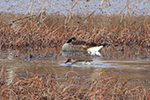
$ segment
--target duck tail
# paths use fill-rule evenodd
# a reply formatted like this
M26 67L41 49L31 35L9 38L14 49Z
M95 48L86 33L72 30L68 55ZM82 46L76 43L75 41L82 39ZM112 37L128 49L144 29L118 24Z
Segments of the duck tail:
M103 46L104 47L109 44L105 43L104 44L100 44L97 46Z
M93 55L97 55L101 56L101 53L100 55L99 50L104 46L95 46L97 47L92 47L88 49L87 50L89 54Z

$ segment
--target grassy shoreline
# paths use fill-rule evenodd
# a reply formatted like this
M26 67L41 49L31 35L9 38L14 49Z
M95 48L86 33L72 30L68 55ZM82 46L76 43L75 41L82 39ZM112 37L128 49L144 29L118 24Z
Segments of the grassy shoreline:
M99 100L106 99L120 99L130 99L128 100L134 99L138 100L139 99L149 100L150 98L150 91L149 89L145 89L142 84L135 84L134 81L135 79L128 79L128 80L123 78L115 77L113 73L112 72L112 76L108 76L105 72L105 71L98 70L99 74L96 77L92 75L86 78L86 77L82 78L77 72L68 72L67 76L59 77L58 77L57 73L53 74L44 74L40 75L34 74L24 78L24 79L20 80L18 76L15 76L13 81L11 83L7 82L5 71L4 69L1 69L1 73L0 78L1 76L0 85L0 90L1 88L0 94L0 98L4 100L7 99L14 99L21 100L19 99L29 100L27 99L34 100L45 100L58 99L71 100L69 99L83 100L88 99L86 100L101 99ZM131 81L133 81L133 83L131 85ZM54 72L56 71L52 69Z
M142 46L140 47L146 48L150 48L150 16L142 16L142 15L137 17L135 16L125 15L127 16L112 15L108 16L109 15L93 15L85 17L84 17L80 15L69 15L67 16L55 14L48 15L44 15L44 13L42 14L37 15L39 16L27 16L19 15L5 14L1 14L0 21L0 28L1 26L0 35L0 47L1 49L5 48L9 48L16 49L27 47L32 48L45 48L45 47L61 49L61 47L66 41L72 37L74 37L90 42L95 42L99 44L107 44L112 46L135 45Z
M66 16L62 15L54 14L43 16L29 16L17 15L5 14L0 16L0 49L5 49L9 48L19 50L17 49L29 48L38 50L42 48L47 48L52 54L56 49L61 52L61 47L66 41L72 37L74 37L90 42L95 42L99 44L108 44L108 46L133 46L137 45L143 48L150 48L150 16L126 16L110 15L112 16L104 15L100 15L94 16L90 15L86 17L78 15L70 15ZM0 99L38 99L42 100L57 99L67 99L65 100L74 99L90 99L88 100L97 99L136 99L136 100L140 99L149 100L150 98L150 90L146 89L140 84L131 88L128 84L129 80L122 78L117 79L114 76L110 77L104 72L99 71L99 74L96 78L90 75L90 79L84 79L86 80L81 82L76 78L80 77L78 75L73 77L66 78L62 77L58 78L57 72L55 75L50 75L44 74L40 76L35 74L31 77L27 77L21 80L17 77L13 80L13 84L8 84L6 77L6 72L2 67L0 71ZM108 52L112 52L111 50Z

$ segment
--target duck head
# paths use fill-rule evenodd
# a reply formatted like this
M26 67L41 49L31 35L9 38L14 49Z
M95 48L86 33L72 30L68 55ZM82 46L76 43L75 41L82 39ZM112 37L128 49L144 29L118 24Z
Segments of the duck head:
M69 43L77 39L74 37L70 39L70 41L69 39L67 43Z
M73 60L74 59L70 58L65 62L65 64L69 62L71 62L72 64Z

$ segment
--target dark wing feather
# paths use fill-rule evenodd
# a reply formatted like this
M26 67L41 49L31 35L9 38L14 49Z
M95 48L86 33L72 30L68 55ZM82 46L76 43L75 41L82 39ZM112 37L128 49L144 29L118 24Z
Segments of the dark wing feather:
M98 45L95 43L90 43L83 41L75 40L77 41L72 41L72 44L75 45L82 45L88 47L93 47Z

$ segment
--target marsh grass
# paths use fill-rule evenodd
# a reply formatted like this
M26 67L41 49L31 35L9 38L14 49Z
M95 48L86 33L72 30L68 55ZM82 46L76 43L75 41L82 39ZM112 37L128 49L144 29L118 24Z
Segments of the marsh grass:
M134 79L128 79L120 78L116 76L112 73L110 77L104 72L106 71L97 71L100 73L96 75L98 76L93 76L91 75L87 77L81 77L79 73L75 72L67 72L65 76L58 76L58 75L53 68L52 70L50 66L49 66L52 71L53 70L54 74L48 74L44 73L41 75L33 74L29 76L22 79L18 78L21 76L16 76L11 84L8 84L7 81L4 68L1 69L0 80L0 90L1 88L0 94L0 98L4 100L5 99L26 99L34 100L36 99L41 100L60 99L67 100L72 99L81 100L85 100L101 99L99 100L108 99L124 99L140 99L149 100L150 98L150 92L148 89L144 89L144 88L141 83L137 85L131 84L131 80L134 81Z
M126 48L126 46L133 46L137 45L141 48L150 48L150 16L143 15L137 16L130 14L126 14L122 13L128 8L129 10L129 5L127 5L120 15L111 15L107 14L99 15L94 15L94 11L90 14L85 15L81 13L75 14L71 13L71 9L68 14L67 12L64 16L57 13L46 15L45 12L41 12L43 8L45 3L47 0L43 1L43 5L36 15L33 15L33 10L31 15L25 15L0 12L0 49L12 49L19 50L26 49L29 53L33 52L35 53L39 50L46 48L47 51L43 51L45 56L47 52L52 53L59 53L63 44L69 39L73 37L84 40L90 42L95 42L98 44L107 44L108 48L112 53L111 47L122 47ZM103 71L99 71L99 74L96 76L89 75L89 78L83 78L76 72L69 72L64 76L59 77L55 70L48 66L55 73L50 75L43 72L42 75L32 74L31 76L20 79L21 76L16 75L12 83L8 83L7 80L6 70L2 66L0 73L0 99L10 99L14 100L23 99L34 99L47 100L60 99L67 100L71 99L84 100L92 100L96 99L100 100L107 99L116 99L121 100L132 99L137 100L141 99L148 100L150 99L150 90L144 88L142 84L135 85L127 84L131 81L134 81L134 79L129 79L119 78L113 75L109 76ZM73 6L72 9L78 4L78 0ZM104 6L103 0L101 1L102 7ZM124 55L129 56L127 51ZM110 3L108 0L105 4ZM108 54L106 49L105 55ZM146 49L145 51L150 52Z
M60 15L56 13L57 14L45 15L43 16L45 17L38 17L44 15L39 14L39 16L23 16L22 14L22 17L12 21L2 21L3 18L7 19L6 16L1 19L0 26L1 28L0 33L0 45L1 49L4 48L9 48L16 49L29 47L30 48L47 48L45 47L61 49L61 47L66 41L72 37L74 37L90 42L95 42L98 44L106 44L109 46L114 46L133 45L137 45L145 48L149 48L150 46L150 39L149 41L150 36L149 32L150 20L149 16L135 16L129 15L124 18L118 15L110 15L112 16L104 15L93 15L86 17L85 17L81 15L74 15L69 19L65 23L66 17L67 16ZM39 22L39 18L41 18L40 20Z

